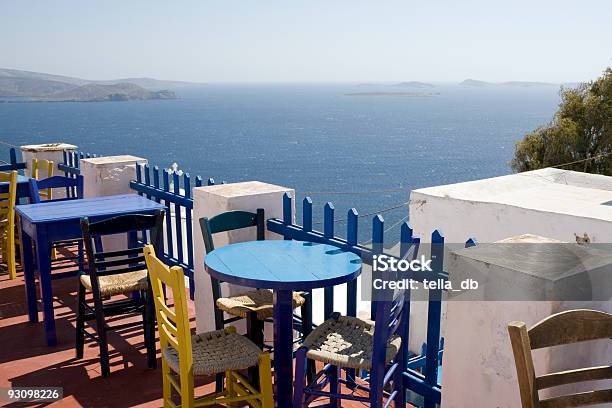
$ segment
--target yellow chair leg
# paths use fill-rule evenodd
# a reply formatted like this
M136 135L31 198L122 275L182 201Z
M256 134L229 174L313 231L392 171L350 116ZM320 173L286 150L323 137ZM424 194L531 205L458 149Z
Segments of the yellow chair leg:
M259 357L259 367L260 391L262 394L261 400L262 408L274 408L273 392L272 388L271 371L271 365L270 354L266 352L267 353L261 353Z
M9 277L11 280L16 279L16 272L15 255L16 255L15 251L14 232L10 230L7 234L7 262Z
M170 381L168 377L170 374L170 370L165 359L162 357L162 367L163 389L163 394L164 408L172 408L172 387Z
M226 390L226 394L228 398L232 398L237 396L238 394L236 390L235 389L234 384L236 380L232 372L228 370L228 371L225 372L225 376L226 384L225 383ZM239 405L236 403L228 403L227 406L229 408L237 407Z
M180 377L180 384L181 392L180 390L181 404L181 408L191 408L195 405L194 390L194 382L193 371L181 370Z

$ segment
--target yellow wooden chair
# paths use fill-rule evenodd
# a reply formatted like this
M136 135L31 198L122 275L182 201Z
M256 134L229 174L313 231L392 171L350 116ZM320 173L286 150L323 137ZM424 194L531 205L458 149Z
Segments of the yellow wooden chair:
M37 180L52 177L54 172L54 162L45 159L41 159L33 158L32 161L31 177ZM39 195L42 200L51 200L53 197L52 188L47 189L39 190ZM57 249L52 247L51 252L51 259L56 261L57 257Z
M0 172L0 182L8 182L8 193L0 193L0 245L2 256L8 267L9 279L16 279L16 252L15 219L15 211L17 184L17 172L13 171L9 173L4 173Z
M562 385L601 380L612 380L612 366L609 357L603 366L581 368L536 376L532 355L532 350L586 341L599 340L609 341L612 337L612 314L593 310L579 309L561 312L548 317L538 323L529 329L524 322L514 321L509 323L508 328L516 366L520 395L523 408L565 408L604 404L608 407L612 406L612 388L593 390L571 394L567 394L545 399L540 399L538 391Z
M190 331L183 270L179 267L168 267L156 257L153 246L148 245L143 249L150 277L155 305L162 355L163 392L164 407L197 407L223 404L236 407L238 402L248 403L251 407L270 408L274 407L271 376L271 365L269 353L261 351L252 341L236 333L236 328L229 326L220 330L192 335ZM225 372L226 385L223 391L195 398L194 393L194 376L201 375L209 376ZM259 365L259 390L237 371ZM174 310L167 304L167 300L162 284L172 291ZM174 402L172 396L172 388L180 395L180 405Z
M37 180L52 177L54 172L54 162L49 160L32 158L32 162L31 177ZM52 189L48 188L50 189L40 190L39 194L42 199L52 199Z

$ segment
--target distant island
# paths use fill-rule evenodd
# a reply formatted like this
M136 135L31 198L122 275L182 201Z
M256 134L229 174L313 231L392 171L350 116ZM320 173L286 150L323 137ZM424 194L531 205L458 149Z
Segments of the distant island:
M428 83L416 81L408 81L406 82L401 82L394 85L394 86L398 87L419 88L433 88L436 86L435 85Z
M415 92L390 92L376 91L374 92L362 92L346 93L345 96L389 96L410 97L431 97L439 95L439 93Z
M4 101L19 102L94 102L165 99L176 99L176 94L172 89L190 86L201 86L201 84L177 81L166 81L149 78L133 78L110 80L96 80L92 81L78 78L27 71L8 69L0 69L0 96Z

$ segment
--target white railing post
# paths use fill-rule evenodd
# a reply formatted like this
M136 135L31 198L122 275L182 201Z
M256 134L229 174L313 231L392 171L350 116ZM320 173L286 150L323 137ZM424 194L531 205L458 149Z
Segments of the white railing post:
M199 219L203 217L211 218L216 215L227 211L240 210L254 212L259 208L263 208L265 212L265 218L282 218L283 195L288 192L294 196L295 191L290 188L254 181L198 187L193 189L194 206L193 211L193 230L195 295L196 323L198 332L214 330L214 309L210 278L204 267L205 247L199 223ZM214 238L216 248L232 243L252 240L256 240L256 233L254 228L216 234ZM223 294L233 294L244 289L233 285ZM266 239L282 239L279 235L266 231Z

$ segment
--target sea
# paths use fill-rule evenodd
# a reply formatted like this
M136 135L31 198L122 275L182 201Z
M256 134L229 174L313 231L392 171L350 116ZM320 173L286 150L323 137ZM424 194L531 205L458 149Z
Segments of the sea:
M381 212L385 220L386 242L397 241L401 222L410 218L405 204L412 189L509 174L515 143L528 132L550 121L559 103L559 86L504 86L470 87L442 83L413 93L387 85L329 84L211 84L196 88L182 88L177 91L179 99L122 102L0 103L0 142L16 145L58 142L74 143L83 151L103 155L131 154L148 159L151 164L166 169L176 162L180 169L191 174L226 182L257 180L295 188L299 221L301 202L307 194L314 202L315 226L320 230L324 203L333 202L335 209L337 235L343 236L347 210L354 207L360 215L359 241L366 244L371 236L372 213ZM8 145L0 143L0 160L8 158Z

